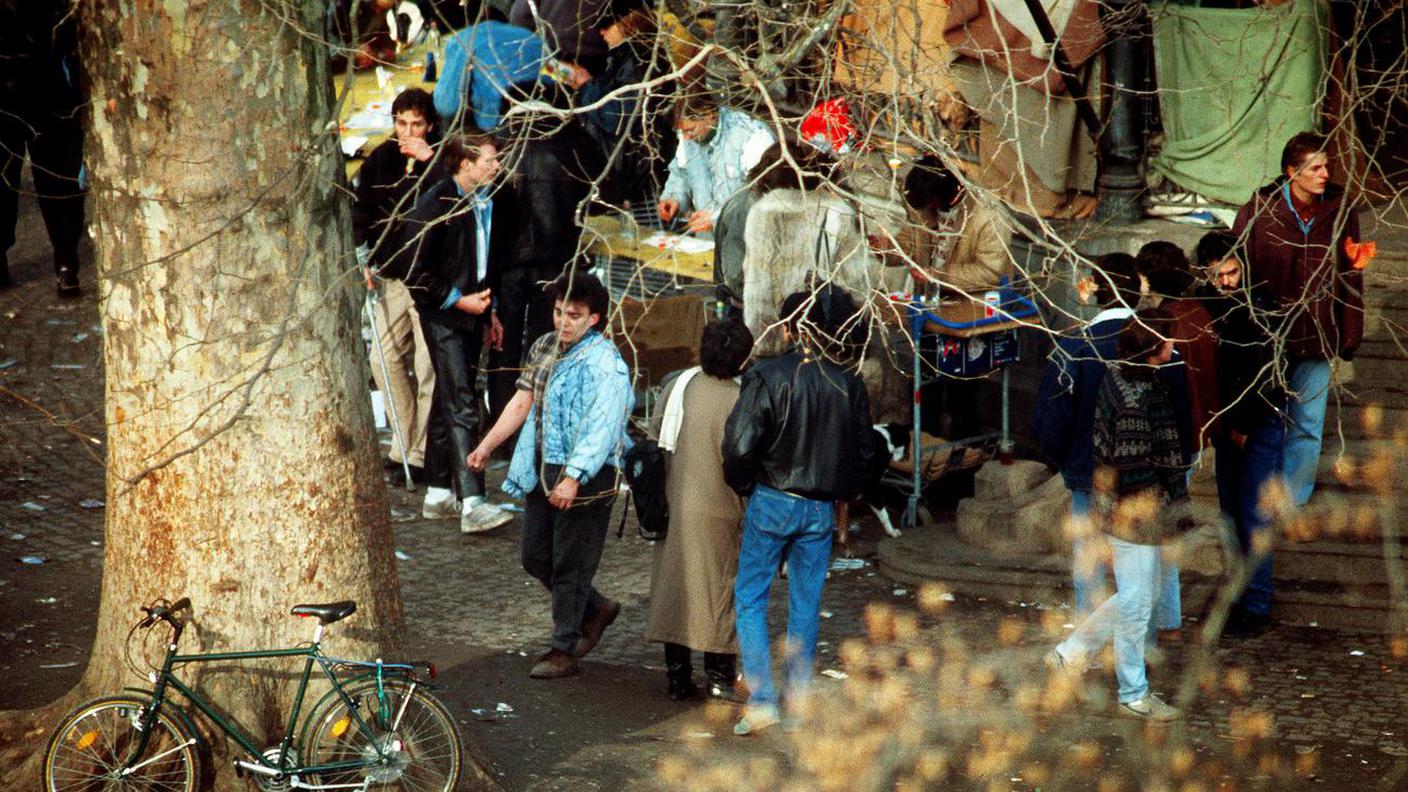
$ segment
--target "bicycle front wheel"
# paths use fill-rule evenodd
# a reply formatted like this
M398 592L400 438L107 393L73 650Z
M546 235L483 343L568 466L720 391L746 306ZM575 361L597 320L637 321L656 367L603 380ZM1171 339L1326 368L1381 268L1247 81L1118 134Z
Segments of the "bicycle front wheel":
M428 692L404 679L384 680L380 687L372 680L358 682L345 689L353 708L333 691L310 716L304 728L305 767L344 766L340 769L318 772L321 784L359 784L368 779L371 787L416 792L454 792L461 772L462 752L459 732L446 708Z
M73 710L61 723L49 741L43 764L44 789L48 792L64 792L100 789L111 792L194 792L199 778L199 757L194 740L184 723L162 711L149 719L146 710L150 700L128 695L95 699ZM134 756L144 729L150 727L150 736L140 756Z

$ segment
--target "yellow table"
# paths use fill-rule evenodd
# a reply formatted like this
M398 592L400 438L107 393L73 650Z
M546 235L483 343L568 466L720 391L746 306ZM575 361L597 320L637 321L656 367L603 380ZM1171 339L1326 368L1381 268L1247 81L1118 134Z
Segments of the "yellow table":
M714 251L688 252L662 248L640 243L651 231L634 236L625 233L624 224L630 222L619 216L593 216L587 218L583 235L588 243L588 252L597 255L635 260L647 268L674 275L709 282L713 280Z

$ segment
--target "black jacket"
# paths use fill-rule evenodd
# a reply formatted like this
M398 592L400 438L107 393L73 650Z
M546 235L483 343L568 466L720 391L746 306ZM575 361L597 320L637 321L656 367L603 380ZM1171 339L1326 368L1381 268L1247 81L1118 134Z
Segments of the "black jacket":
M402 241L402 220L413 210L420 195L435 184L435 175L426 175L436 160L423 162L401 155L399 142L393 138L377 146L365 160L360 171L352 211L354 244L370 246L370 262L382 277L404 279L410 257L395 257L396 249ZM409 160L412 164L410 171L406 167Z
M661 97L669 94L673 86L667 85L653 87L648 93L642 89L628 91L581 116L585 130L599 150L605 171L601 191L601 201L618 205L626 201L652 203L662 188L668 174L668 156L661 156L662 142L673 139L672 122L667 104ZM653 48L643 39L631 39L609 51L603 69L577 91L576 104L582 108L595 104L614 91L626 87L635 86L669 72L671 67L663 47Z
M408 256L405 283L423 319L468 329L476 326L484 315L471 315L453 307L441 308L453 288L458 288L463 295L496 287L507 236L511 234L513 195L512 190L500 189L494 191L489 252L485 278L477 278L476 224L470 196L459 196L456 183L448 177L439 181L422 196L405 222L398 256Z
M1285 382L1285 359L1277 356L1272 329L1280 326L1280 318L1275 314L1275 299L1259 288L1224 296L1205 284L1196 292L1213 319L1213 326L1218 337L1217 360L1219 403L1224 406L1221 422L1222 431L1234 430L1245 435L1260 427L1286 405L1287 395L1281 383Z
M836 500L856 496L868 482L867 478L873 467L874 446L870 407L865 386L856 375L799 350L758 363L744 375L740 396L726 423L722 450L725 481L738 493L746 496L757 483L814 500Z
M521 141L511 182L517 197L512 215L495 213L496 228L501 218L515 230L502 259L504 271L529 266L551 271L564 269L580 255L581 227L576 218L577 211L589 194L591 181L600 175L601 165L594 145L575 119L564 126L555 121L538 119L530 122L512 121L510 138Z

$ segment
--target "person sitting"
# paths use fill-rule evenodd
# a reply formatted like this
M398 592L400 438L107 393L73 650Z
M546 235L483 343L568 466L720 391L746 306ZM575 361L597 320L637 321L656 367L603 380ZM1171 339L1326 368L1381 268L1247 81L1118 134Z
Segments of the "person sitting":
M669 166L669 175L657 206L658 215L663 222L670 223L678 216L683 216L687 232L707 233L713 230L720 210L729 197L743 187L745 176L776 139L769 126L739 110L718 106L712 96L699 89L688 91L676 106L675 127L679 135L679 142Z
M667 377L650 430L666 453L666 498L669 505L669 527L664 541L656 543L650 585L650 611L645 630L646 640L664 642L668 696L678 702L699 692L692 678L691 650L702 651L709 697L733 700L737 640L732 590L737 571L744 502L724 481L721 450L725 422L739 396L739 377L754 346L752 335L739 319L724 319L706 325L700 343L700 366Z

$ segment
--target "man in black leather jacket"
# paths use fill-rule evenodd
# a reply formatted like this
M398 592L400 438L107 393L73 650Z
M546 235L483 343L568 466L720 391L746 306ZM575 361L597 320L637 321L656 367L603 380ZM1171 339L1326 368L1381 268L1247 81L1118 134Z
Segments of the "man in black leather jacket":
M497 145L487 134L456 132L444 140L440 161L447 176L423 194L406 220L398 256L412 257L404 280L416 307L432 361L436 383L427 432L425 479L428 487L421 514L427 518L460 516L462 533L485 531L510 521L513 516L485 500L483 476L469 471L463 462L478 443L484 427L475 386L485 329L495 341L503 329L495 322L488 322L503 237L512 227L506 220L512 191L489 191L499 169ZM452 479L462 502L457 509L450 488Z
M858 494L872 465L871 417L867 391L858 376L842 367L855 353L864 328L855 302L841 290L828 286L813 293L797 293L784 300L780 313L787 323L787 336L794 345L787 354L758 363L744 375L740 396L726 424L722 450L725 480L735 491L751 497L745 514L735 593L737 633L750 695L747 711L733 731L742 736L778 722L780 716L771 671L766 611L771 583L782 559L787 561L789 594L787 693L792 698L805 694L811 680L821 599L835 523L835 502Z

